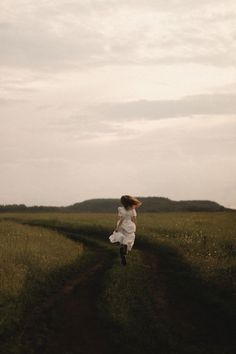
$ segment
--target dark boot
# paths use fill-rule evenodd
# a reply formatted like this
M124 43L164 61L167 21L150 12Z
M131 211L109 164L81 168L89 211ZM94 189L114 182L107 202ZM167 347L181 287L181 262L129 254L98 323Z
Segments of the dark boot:
M122 246L121 248L120 246L120 251L121 261L122 265L126 265L126 260L124 246Z

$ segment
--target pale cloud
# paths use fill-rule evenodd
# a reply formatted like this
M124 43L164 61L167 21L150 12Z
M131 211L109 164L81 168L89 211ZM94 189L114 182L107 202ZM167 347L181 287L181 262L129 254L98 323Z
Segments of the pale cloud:
M52 130L39 122L35 125L27 121L28 133L25 128L19 132L19 125L15 128L18 132L18 141L12 141L5 150L1 150L6 158L2 163L1 183L9 193L7 201L22 201L22 190L25 190L24 201L27 197L28 203L49 203L53 200L55 204L64 204L92 197L117 197L125 190L135 194L146 195L163 195L175 199L213 199L228 205L235 200L235 194L236 162L235 158L236 140L236 119L232 117L227 117L219 116L199 116L194 119L185 117L159 120L128 121L117 123L116 127L119 131L119 139L112 140L112 135L108 132L85 139L74 139L74 130ZM124 136L123 132L128 132L130 136Z
M195 4L191 1L137 1L120 2L116 1L80 1L76 2L54 1L45 2L38 4L32 1L17 0L19 1L3 1L2 8L2 24L0 28L0 35L2 52L1 63L5 65L19 66L46 71L55 70L59 71L68 68L80 68L81 70L85 67L123 64L142 65L185 62L200 62L218 66L235 66L235 31L234 20L236 12L236 7L233 1L228 1L224 4L208 1Z
M235 25L236 3L232 0L217 2L210 0L97 0L91 1L53 0L37 2L30 0L2 0L0 6L0 36L1 44L0 67L0 124L1 198L0 203L56 204L63 205L94 197L118 197L124 193L138 195L161 195L176 199L212 199L227 205L236 205L235 185L236 175L236 107Z
M217 94L213 95L207 94L209 95L202 95L188 96L178 100L161 100L151 101L143 100L127 102L105 104L101 107L97 107L97 111L103 116L109 117L111 119L115 118L124 119L150 118L154 119L171 118L175 117L192 116L202 114L208 115L225 114L236 114L236 94Z
M186 95L200 95L203 93L210 94L221 93L228 87L225 93L230 94L235 92L234 87L236 80L236 71L232 68L212 67L196 64L175 64L170 66L166 65L156 66L134 66L130 65L122 66L109 66L96 68L92 68L82 71L63 71L59 73L45 73L41 74L26 70L14 69L14 70L4 67L0 70L0 74L2 74L0 94L2 98L9 99L20 99L29 101L29 106L40 107L45 106L58 107L60 111L64 110L67 116L77 112L87 105L92 106L102 102L106 103L145 100L151 101L158 100L169 100L180 99Z

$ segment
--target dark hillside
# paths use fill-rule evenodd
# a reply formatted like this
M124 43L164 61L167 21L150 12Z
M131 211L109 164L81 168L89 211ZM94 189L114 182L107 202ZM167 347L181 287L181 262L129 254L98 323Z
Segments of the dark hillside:
M215 202L206 200L174 201L167 198L161 197L137 197L144 203L141 207L142 212L162 212L185 211L225 211L230 209L226 208ZM114 212L114 211L119 203L119 199L91 199L67 207L66 209L70 211L83 212Z
M92 212L97 213L101 212L108 213L113 213L117 208L120 203L119 199L113 198L97 198L95 199L85 200L85 201L76 203L65 207L47 206L34 206L28 207L23 204L17 205L18 204L8 205L0 205L0 212ZM213 201L207 200L188 200L174 201L168 198L162 197L137 197L144 203L141 207L142 212L167 212L200 211L232 211L233 209L226 208L223 206Z

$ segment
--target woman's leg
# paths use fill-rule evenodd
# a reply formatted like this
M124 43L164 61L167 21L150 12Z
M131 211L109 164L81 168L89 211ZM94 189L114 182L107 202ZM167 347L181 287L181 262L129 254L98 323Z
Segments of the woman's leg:
M120 248L121 263L124 265L126 265L127 261L126 263L126 260L125 253L126 255L125 251L125 247L124 246L126 245L122 245Z

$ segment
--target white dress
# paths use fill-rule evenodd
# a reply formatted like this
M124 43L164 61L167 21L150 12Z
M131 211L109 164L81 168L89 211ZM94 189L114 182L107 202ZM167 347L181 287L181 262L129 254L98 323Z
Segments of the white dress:
M118 208L118 216L122 216L123 217L123 221L120 227L118 232L114 231L112 235L109 238L111 243L119 242L123 244L127 245L128 252L129 250L130 252L134 244L135 238L136 225L131 219L132 216L137 216L137 214L135 208L134 208L127 210L123 207L121 206L119 207ZM118 226L119 221L118 219L117 224Z

